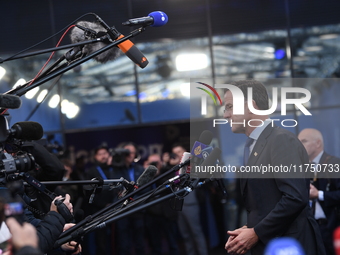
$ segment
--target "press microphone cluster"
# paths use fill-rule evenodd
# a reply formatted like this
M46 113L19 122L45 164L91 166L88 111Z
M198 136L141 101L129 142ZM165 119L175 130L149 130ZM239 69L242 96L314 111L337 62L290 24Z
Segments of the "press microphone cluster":
M126 182L128 181L123 182L125 189L119 196L119 198L121 198L127 195L150 182L155 176L158 170L155 166L151 165L147 167L137 180L136 183L132 182ZM125 203L129 202L127 201L123 202Z
M99 39L91 44L84 45L81 50L84 55L88 55L101 49L118 40L124 39L124 35L118 32L115 27L110 27L96 14L96 22L81 21L77 23L71 32L70 36L72 43L77 43L93 39ZM139 49L128 39L126 39L117 45L119 49L137 65L142 68L145 68L149 63L147 59ZM159 11L149 13L148 17L133 19L123 23L129 25L126 23L133 24L131 23L138 24L149 25L157 27L166 24L168 20L167 14ZM101 63L116 59L120 54L119 50L115 47L113 47L94 57L95 60Z

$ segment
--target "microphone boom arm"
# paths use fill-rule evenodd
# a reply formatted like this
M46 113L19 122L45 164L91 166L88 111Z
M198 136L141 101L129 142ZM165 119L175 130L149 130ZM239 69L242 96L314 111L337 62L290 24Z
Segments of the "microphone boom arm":
M113 47L118 45L127 40L142 33L145 29L144 27L141 27L129 33L128 35L121 38L98 50L97 51L90 54L81 59L77 60L65 67L61 69L54 72L50 72L46 77L42 78L38 81L33 83L29 86L24 85L17 88L16 89L5 92L5 94L13 94L18 96L22 96L23 95L30 90L36 87L41 85L46 82L64 73L85 62ZM91 43L98 42L98 39L94 39L96 40L91 40L79 43L67 45L67 47L83 45ZM25 55L19 55L22 57ZM57 49L59 48L58 46ZM39 54L41 53L36 53Z

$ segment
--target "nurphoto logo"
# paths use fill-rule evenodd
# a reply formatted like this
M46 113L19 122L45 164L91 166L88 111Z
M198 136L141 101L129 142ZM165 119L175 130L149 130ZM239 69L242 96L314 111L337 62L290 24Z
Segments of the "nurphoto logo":
M278 89L280 88L274 87L272 89L272 99L271 97L272 104L270 108L266 110L259 110L254 108L252 103L253 97L253 92L251 87L248 88L247 98L245 98L243 93L241 89L234 85L228 84L217 84L213 87L207 84L200 82L196 82L203 85L210 89L213 93L208 90L204 88L196 87L201 90L207 93L201 95L201 115L205 116L207 113L207 96L208 94L216 106L217 104L218 106L216 98L219 100L221 107L223 104L221 98L215 89L228 89L232 94L233 98L233 102L232 115L243 115L244 111L245 99L247 100L247 104L249 109L253 114L260 115L269 115L273 113L277 110L278 106ZM280 89L281 103L280 107L282 116L287 115L287 105L292 104L295 108L300 110L304 115L312 115L306 108L304 104L310 101L311 97L311 93L308 89L297 87L281 87ZM229 121L225 119L214 119L214 128L216 124L225 124ZM281 124L288 121L293 121L295 125L291 126L287 126L283 124L283 126L289 127L293 127L297 125L297 120L287 119L282 121L281 120ZM301 95L297 98L289 98L286 96L290 93L297 93Z

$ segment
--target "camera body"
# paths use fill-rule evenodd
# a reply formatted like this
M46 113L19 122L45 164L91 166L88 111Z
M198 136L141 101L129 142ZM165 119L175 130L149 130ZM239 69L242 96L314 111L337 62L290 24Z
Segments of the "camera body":
M23 172L27 172L35 167L35 160L33 156L29 153L21 149L23 145L25 140L41 139L43 133L42 128L40 124L35 122L20 122L13 125L12 128L8 128L8 125L6 117L0 114L0 177L7 177L8 174L18 173Z
M130 155L130 151L127 149L119 148L115 148L117 149L113 149L110 151L112 158L112 166L115 167L121 167L125 166L126 162L126 157Z

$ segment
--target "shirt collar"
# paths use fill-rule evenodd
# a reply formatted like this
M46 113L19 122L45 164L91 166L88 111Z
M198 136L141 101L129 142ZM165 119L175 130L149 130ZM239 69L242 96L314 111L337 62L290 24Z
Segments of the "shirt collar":
M269 118L264 121L263 120L263 125L257 127L253 130L249 136L251 138L255 140L256 142L263 131L263 130L273 121Z
M313 162L316 164L318 164L320 161L321 157L324 152L325 151L321 151L312 161Z

